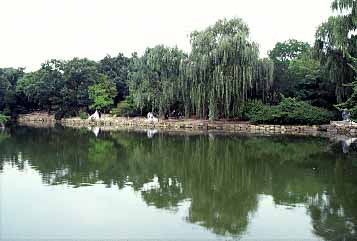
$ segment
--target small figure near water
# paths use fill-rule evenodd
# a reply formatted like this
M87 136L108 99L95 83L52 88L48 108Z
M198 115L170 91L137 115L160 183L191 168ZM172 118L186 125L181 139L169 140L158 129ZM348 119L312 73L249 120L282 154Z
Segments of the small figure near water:
M345 154L349 152L349 147L350 149L351 144L357 141L357 138L347 138L345 139L344 139L341 141L342 147L343 154L344 152Z
M152 112L149 112L147 115L147 120L146 118L145 122L153 123L157 123L158 122L158 118L156 118Z
M91 115L88 119L88 120L95 121L100 120L100 116L97 110L96 110L94 114Z
M350 116L350 114L347 109L344 109L342 113L342 117L343 121L351 121Z
M151 129L147 130L147 137L149 138L153 138L156 133L157 135L158 131L159 130L154 129Z
M87 129L93 133L97 138L98 136L100 131L100 127L94 126L96 127L87 127Z
M148 112L147 117L147 119L152 119L154 116L152 112Z
M342 113L342 119L343 119L341 123L341 124L345 124L356 125L357 123L352 120L350 116L350 112L346 109L344 109Z

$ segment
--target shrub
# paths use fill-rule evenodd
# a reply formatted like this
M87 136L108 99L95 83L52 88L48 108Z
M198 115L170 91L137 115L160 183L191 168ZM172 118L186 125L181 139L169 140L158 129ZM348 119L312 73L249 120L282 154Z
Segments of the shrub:
M80 112L79 110L79 115L80 119L84 120L88 119L88 115L87 112L81 110Z
M117 116L134 116L139 114L139 110L138 109L135 105L131 99L132 98L127 98L127 99L122 101L118 103L116 108L112 109L112 114L116 115Z
M74 110L63 108L59 109L55 114L55 119L57 120L61 120L63 118L68 118L76 116L76 112Z
M353 108L350 110L350 118L355 121L357 121L357 106Z
M283 98L280 104L276 106L265 106L259 109L255 112L251 111L249 115L249 119L254 123L280 124L302 124L309 125L322 124L329 123L333 117L332 113L324 109L317 107L313 106L307 102L299 101L294 98Z
M324 109L317 107L313 106L307 102L297 100L293 98L283 98L282 102L278 105L278 112L279 118L283 123L292 124L308 124L312 125L317 124L322 124L329 123L333 117L332 113Z
M5 124L8 120L9 122L10 117L2 114L0 114L0 124Z
M277 107L265 106L263 108L254 113L255 112L251 112L249 115L249 120L254 123L261 124L271 124L278 123L279 121L277 118Z
M262 112L264 108L266 108L262 101L258 100L248 100L244 105L243 107L242 114L243 119L249 120L255 117L256 113L258 113Z

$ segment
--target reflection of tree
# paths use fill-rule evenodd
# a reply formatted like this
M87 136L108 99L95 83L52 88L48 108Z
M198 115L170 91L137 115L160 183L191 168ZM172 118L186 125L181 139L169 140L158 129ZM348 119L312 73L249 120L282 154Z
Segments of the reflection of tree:
M327 240L357 240L357 210L356 206L357 200L357 190L356 173L351 172L353 171L352 163L345 160L336 160L335 166L330 175L325 177L325 184L323 192L316 195L308 202L309 211L311 215L315 233Z
M183 200L191 200L187 221L201 225L218 234L226 234L239 235L246 230L249 220L257 208L259 194L269 194L273 196L275 203L285 205L306 205L311 216L316 234L329 240L341 233L348 237L352 237L357 221L357 193L356 170L351 166L352 159L347 155L330 150L326 140L311 138L263 137L217 136L210 138L206 136L169 136L159 134L149 139L145 134L121 132L103 133L96 139L89 131L60 128L44 129L19 128L10 137L5 139L0 146L1 156L6 156L9 163L21 168L25 165L25 160L29 160L29 164L41 174L45 183L52 184L66 183L77 187L101 182L108 186L116 185L120 188L130 185L133 189L140 192L144 201L149 205L165 209L176 210Z
M159 208L171 209L177 207L181 201L185 199L181 185L179 181L175 178L159 177L155 186L145 189L145 188L141 191L144 201L150 205L153 205Z
M4 131L1 131L0 129L0 147L2 143L3 142L10 137L10 135ZM0 171L4 170L3 169L4 160L2 160L6 158L6 157L4 154L1 159L1 155L0 158Z

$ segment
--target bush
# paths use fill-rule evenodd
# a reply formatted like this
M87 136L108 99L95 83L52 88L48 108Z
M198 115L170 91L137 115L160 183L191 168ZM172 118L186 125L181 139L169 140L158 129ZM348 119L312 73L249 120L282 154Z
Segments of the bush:
M250 120L255 117L256 113L258 113L262 112L264 108L266 108L262 101L258 100L249 100L244 104L242 114L243 119L248 120Z
M357 121L357 106L353 108L350 110L350 118L355 121Z
M63 108L59 109L55 114L55 119L57 120L61 120L63 118L68 118L76 116L76 112L74 110Z
M313 106L307 102L299 101L294 98L283 98L280 104L276 106L265 106L258 108L255 113L252 109L249 113L250 121L254 123L279 124L299 124L308 125L325 124L330 122L333 117L332 113L324 109L317 107Z
M80 119L85 120L89 118L87 117L89 117L87 112L81 110L80 112L79 110L79 115Z
M9 122L10 117L2 114L0 114L0 124L5 124L8 120Z
M112 114L116 115L117 116L135 116L139 114L139 110L138 109L130 98L127 98L127 99L118 103L116 108L112 109Z

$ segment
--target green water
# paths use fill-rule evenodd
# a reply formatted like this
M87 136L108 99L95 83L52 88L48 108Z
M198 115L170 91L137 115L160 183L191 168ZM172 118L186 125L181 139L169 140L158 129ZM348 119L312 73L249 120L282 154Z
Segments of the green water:
M253 240L357 240L357 153L356 142L348 146L344 142L312 137L264 137L215 134L195 135L119 131L115 132L102 132L96 137L92 131L63 128L46 129L22 127L14 127L0 133L0 240L30 239L103 240L218 240L244 239Z

